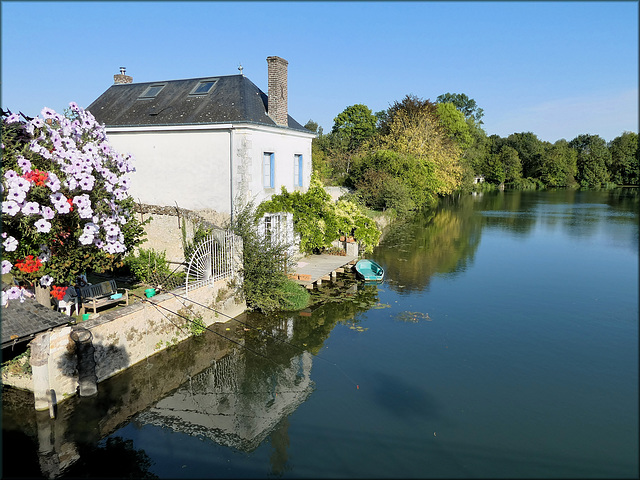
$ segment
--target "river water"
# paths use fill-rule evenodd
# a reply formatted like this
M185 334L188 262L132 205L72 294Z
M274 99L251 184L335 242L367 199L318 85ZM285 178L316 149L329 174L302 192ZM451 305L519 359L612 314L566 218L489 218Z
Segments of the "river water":
M349 274L316 293L316 306L296 314L245 315L174 347L101 384L96 398L73 398L59 405L56 421L45 412L34 412L32 396L8 388L3 391L3 477L261 478L274 477L347 478L473 477L638 478L638 189L608 191L501 192L450 199L434 211L393 227L370 257L385 267L385 281L378 285L361 285Z

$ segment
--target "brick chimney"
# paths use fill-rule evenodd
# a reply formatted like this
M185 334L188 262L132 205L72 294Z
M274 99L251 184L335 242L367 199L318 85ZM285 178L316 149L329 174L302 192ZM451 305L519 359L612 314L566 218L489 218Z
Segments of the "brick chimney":
M287 72L288 62L280 57L274 56L267 57L268 67L268 114L274 120L277 125L288 126L288 107Z
M120 74L118 74L114 75L114 84L128 84L133 82L133 78L131 76L125 75L126 69L125 67L120 67Z

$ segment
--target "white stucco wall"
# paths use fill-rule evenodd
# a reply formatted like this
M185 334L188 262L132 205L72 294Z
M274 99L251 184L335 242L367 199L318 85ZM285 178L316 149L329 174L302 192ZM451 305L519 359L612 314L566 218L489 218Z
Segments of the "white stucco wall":
M135 200L145 204L165 206L175 206L196 211L210 209L223 213L231 213L231 204L240 194L258 204L280 190L283 185L291 192L300 187L294 187L294 162L296 153L303 156L303 191L308 188L312 169L311 150L312 133L300 133L285 129L251 125L216 125L212 126L185 126L178 130L174 127L112 127L106 129L109 141L119 153L133 155L136 172L131 175L130 194ZM264 188L262 184L263 156L264 152L273 152L275 156L275 173L274 188ZM229 179L233 170L233 182Z
M312 153L311 142L314 134L299 133L280 129L263 129L239 128L234 133L234 144L236 148L236 155L234 159L235 170L238 174L238 184L234 185L236 192L242 191L257 204L275 194L280 194L282 185L290 192L296 190L306 191L309 187L312 168L311 157ZM263 188L263 155L268 152L274 153L275 169L274 188ZM303 155L303 188L295 187L294 170L295 155Z
M136 200L146 204L166 206L176 206L192 210L225 208L229 212L230 200L229 163L230 139L228 130L189 130L185 131L153 130L127 131L123 129L107 129L107 136L113 147L120 153L133 155L136 172L131 175L130 195Z

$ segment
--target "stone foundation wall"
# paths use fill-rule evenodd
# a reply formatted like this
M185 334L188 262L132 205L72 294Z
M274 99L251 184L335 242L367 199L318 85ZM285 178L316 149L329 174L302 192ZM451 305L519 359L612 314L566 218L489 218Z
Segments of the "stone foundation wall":
M184 224L187 241L191 241L199 225L205 228L221 228L228 224L230 218L228 214L220 213L213 210L203 210L193 211L177 207L137 204L136 213L139 220L144 221L151 218L150 222L144 226L147 241L143 243L141 247L146 250L152 249L158 252L165 252L167 260L174 263L180 263L184 261L182 228Z
M77 346L70 333L87 329L94 348L96 382L101 382L167 348L184 340L192 335L191 321L199 317L205 326L229 321L246 311L246 303L239 299L226 280L220 280L213 285L190 291L187 297L183 289L157 295L151 298L122 308L107 312L77 325L59 327L39 335L32 341L42 343L37 363L46 362L48 368L37 367L33 369L33 383L37 411L49 408L45 402L50 390L54 390L57 403L76 394L79 384Z

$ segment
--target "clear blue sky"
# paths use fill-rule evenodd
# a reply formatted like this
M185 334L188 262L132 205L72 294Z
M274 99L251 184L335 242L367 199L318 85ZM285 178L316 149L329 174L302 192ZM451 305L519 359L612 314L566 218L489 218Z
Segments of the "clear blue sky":
M109 87L122 65L136 82L237 74L240 62L248 79L267 92L267 56L276 55L289 61L289 113L303 125L311 118L329 132L335 116L348 106L362 103L376 113L408 94L431 100L444 93L465 93L484 109L485 132L505 136L515 132L531 131L543 140L571 139L582 133L599 134L608 142L626 130L638 132L638 2L205 2L36 2L2 1L2 108L35 116L45 106L62 112L71 100L85 108Z

